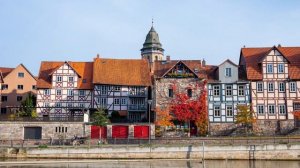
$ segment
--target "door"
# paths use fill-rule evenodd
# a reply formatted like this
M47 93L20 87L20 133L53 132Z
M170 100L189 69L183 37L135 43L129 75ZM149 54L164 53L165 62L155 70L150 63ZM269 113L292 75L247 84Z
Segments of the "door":
M100 127L101 129L101 138L104 139L102 138L106 139L107 137L107 127L105 127L93 126L95 125L91 126L91 139L98 139L100 138L99 134L100 136Z
M134 126L134 138L137 139L145 139L149 137L149 126L136 126L138 125Z
M120 125L116 125L112 126L112 138L128 138L128 126Z
M42 139L42 128L40 127L24 127L24 139Z

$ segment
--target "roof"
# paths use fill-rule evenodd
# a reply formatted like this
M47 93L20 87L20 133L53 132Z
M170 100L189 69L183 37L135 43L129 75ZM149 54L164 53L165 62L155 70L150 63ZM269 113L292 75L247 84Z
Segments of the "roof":
M131 86L150 86L151 84L151 79L149 65L147 60L143 59L136 60L130 59L113 59L99 58L95 58L94 63L93 83L96 84L122 85Z
M160 42L158 34L155 30L153 26L152 26L146 37L145 41L143 45L143 48L141 50L153 48L156 48L163 51L162 46Z
M93 62L50 62L42 61L41 64L39 72L39 74L37 82L37 88L52 88L51 80L52 78L51 77L54 71L55 71L59 68L66 63L72 67L75 72L79 75L77 88L80 89L92 89L92 78L93 66ZM83 79L87 80L85 81L87 82L83 82Z
M262 78L262 72L260 63L264 58L272 49L276 49L277 50L286 58L289 63L289 75L290 79L300 79L300 67L299 69L300 63L300 47L277 47L273 46L275 47L254 48L242 48L241 51L240 65L241 63L241 58L243 57L245 61L247 78L250 80L261 80Z
M0 67L0 74L1 72L4 79L10 72L11 72L16 68L14 68Z
M155 61L154 68L154 75L157 77L163 77L163 75L164 75L178 63L181 62L185 65L194 73L200 78L206 78L206 68L202 67L201 62L201 60L172 60L168 61Z

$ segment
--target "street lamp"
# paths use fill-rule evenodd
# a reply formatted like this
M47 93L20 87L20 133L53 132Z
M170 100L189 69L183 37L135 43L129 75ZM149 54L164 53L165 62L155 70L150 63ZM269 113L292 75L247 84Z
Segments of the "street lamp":
M151 110L151 108L152 100L148 100L148 114L149 128L149 134L148 132L149 138L149 142L147 143L151 144L151 126L150 123L151 125L150 121L151 115L150 116Z

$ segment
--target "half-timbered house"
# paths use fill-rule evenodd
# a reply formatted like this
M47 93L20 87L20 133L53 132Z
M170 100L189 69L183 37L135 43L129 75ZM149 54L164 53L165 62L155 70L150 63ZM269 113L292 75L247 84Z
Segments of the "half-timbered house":
M37 84L37 112L40 117L68 117L79 116L83 115L83 111L88 108L92 108L92 78L93 62L42 62L40 68Z
M294 126L294 120L293 111L299 110L300 104L299 98L300 94L300 71L299 67L300 63L300 47L289 47L273 46L275 47L257 48L242 48L240 58L239 64L243 67L246 72L247 78L250 82L252 106L257 118L258 129L264 133L274 134L274 133L278 132L282 133L290 131Z
M93 77L94 91L93 108L102 108L108 110L110 116L114 111L118 112L120 116L126 117L128 122L133 122L148 121L147 109L148 92L151 85L151 81L149 65L147 61L143 59L139 60L125 59L108 59L98 57L94 59L94 68Z
M239 71L239 67L230 60L227 60L218 66L210 66L210 70L208 70L208 106L209 123L210 133L215 135L219 134L225 134L229 133L236 128L235 119L237 112L237 105L249 105L250 103L249 82L244 79L242 70Z

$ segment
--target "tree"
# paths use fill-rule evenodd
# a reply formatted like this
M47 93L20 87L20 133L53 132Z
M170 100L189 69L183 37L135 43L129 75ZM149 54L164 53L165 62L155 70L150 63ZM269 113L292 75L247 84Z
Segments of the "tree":
M164 126L164 127L168 126L172 126L174 125L172 121L173 117L170 115L170 111L169 107L160 107L155 110L156 112L156 118L157 116L155 123L155 125L160 126Z
M29 92L25 100L21 102L21 106L20 110L19 115L23 117L37 117L36 112L34 108L36 105L36 96L34 94L30 93Z
M246 134L248 135L248 127L253 125L256 121L256 119L254 115L254 111L252 110L251 109L250 105L237 105L237 112L238 110L236 117L236 124L242 124L242 126L244 126L246 130Z
M300 120L300 111L294 111L293 114L295 119Z
M106 114L105 115L105 111L102 109L98 109L92 116L92 125L95 125L100 127L99 130L99 137L101 142L102 138L102 134L101 136L102 132L101 127L103 127L110 123L110 122Z

